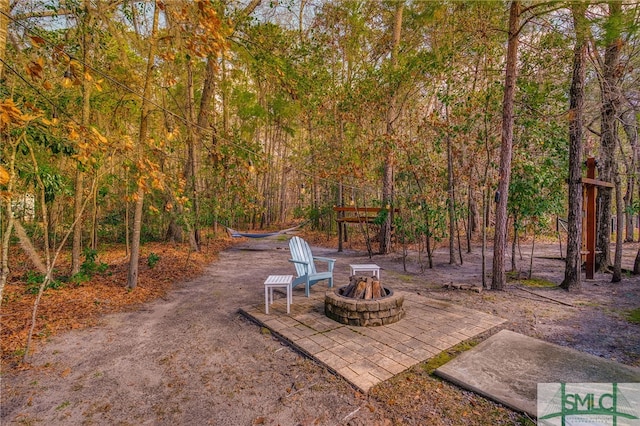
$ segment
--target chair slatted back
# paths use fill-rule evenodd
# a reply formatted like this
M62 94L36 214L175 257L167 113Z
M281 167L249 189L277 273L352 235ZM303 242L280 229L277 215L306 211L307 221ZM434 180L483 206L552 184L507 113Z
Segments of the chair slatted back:
M289 245L292 259L299 261L304 261L309 263L308 272L310 274L315 274L316 270L311 250L307 242L299 237L295 236L290 240ZM304 265L296 263L294 263L298 276L302 276L306 274L307 270L306 272Z

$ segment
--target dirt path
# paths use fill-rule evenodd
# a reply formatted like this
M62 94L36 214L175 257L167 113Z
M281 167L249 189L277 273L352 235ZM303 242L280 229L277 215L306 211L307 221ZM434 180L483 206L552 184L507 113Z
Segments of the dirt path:
M116 424L129 425L152 424L173 425L196 424L235 425L260 424L337 424L346 416L364 404L348 384L298 354L238 315L239 306L261 302L264 271L289 270L288 253L277 248L286 246L286 242L250 242L221 253L219 260L210 266L205 275L172 291L167 298L147 305L141 311L108 316L100 326L87 330L68 333L52 340L33 359L34 369L3 377L2 424L12 422L51 424ZM363 422L368 410L360 410Z
M270 273L291 273L285 241L267 239L248 241L223 252L200 278L180 285L164 299L146 305L139 311L108 316L98 327L66 333L53 339L36 353L29 370L6 373L2 378L2 403L0 423L4 424L235 425L267 424L272 425L366 425L389 424L405 415L408 424L420 424L420 415L401 414L378 398L359 395L344 381L282 344L268 333L238 315L238 307L263 303L262 280ZM606 282L606 276L586 285L586 292L577 296L554 290L536 290L574 306L569 307L511 288L507 291L476 293L441 289L445 282L478 282L479 262L477 253L467 257L463 266L447 266L444 254L438 256L436 269L423 273L412 263L411 271L405 273L399 256L377 257L373 260L383 267L399 288L454 302L509 319L507 328L634 365L640 364L640 326L624 321L623 310L640 307L640 278L633 277L614 287ZM556 260L536 259L536 270L555 280L561 279L562 263ZM314 254L338 257L338 268L359 259L351 252L337 254L334 249L314 249ZM448 424L473 424L450 419Z

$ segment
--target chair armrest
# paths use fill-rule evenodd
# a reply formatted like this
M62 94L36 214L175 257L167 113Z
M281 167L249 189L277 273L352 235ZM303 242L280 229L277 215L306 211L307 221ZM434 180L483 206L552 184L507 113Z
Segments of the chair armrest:
M303 265L305 268L305 272L308 273L309 269L309 262L305 261L296 260L292 259L288 259L289 261L290 262Z
M318 257L314 256L313 259L315 260L327 262L328 264L329 271L332 271L335 263L336 261L336 259L323 257Z

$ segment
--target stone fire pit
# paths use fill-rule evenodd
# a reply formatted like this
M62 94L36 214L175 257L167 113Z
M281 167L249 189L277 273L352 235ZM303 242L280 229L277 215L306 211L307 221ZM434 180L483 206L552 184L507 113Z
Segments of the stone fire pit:
M377 326L395 323L404 317L405 313L403 307L404 295L394 294L392 290L382 286L384 295L378 298L364 299L348 297L342 296L349 286L344 286L327 292L325 296L325 312L326 316L340 323L355 326Z

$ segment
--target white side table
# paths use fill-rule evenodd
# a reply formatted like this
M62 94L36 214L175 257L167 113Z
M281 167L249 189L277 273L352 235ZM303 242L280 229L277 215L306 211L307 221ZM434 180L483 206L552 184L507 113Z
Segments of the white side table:
M292 302L292 285L293 275L271 275L264 281L265 299L265 313L269 315L269 305L273 303L273 288L285 288L286 292L287 314L291 313L290 312L290 305Z
M350 264L350 274L351 276L355 275L359 272L372 272L374 276L376 276L380 281L380 267L375 264Z

